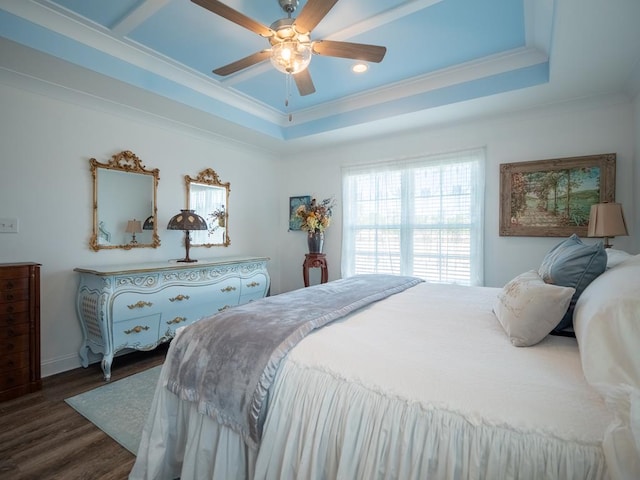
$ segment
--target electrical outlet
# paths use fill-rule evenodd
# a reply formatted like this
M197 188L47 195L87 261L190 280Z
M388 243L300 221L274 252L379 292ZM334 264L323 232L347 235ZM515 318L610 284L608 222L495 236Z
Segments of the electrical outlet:
M0 218L0 233L18 233L18 218Z

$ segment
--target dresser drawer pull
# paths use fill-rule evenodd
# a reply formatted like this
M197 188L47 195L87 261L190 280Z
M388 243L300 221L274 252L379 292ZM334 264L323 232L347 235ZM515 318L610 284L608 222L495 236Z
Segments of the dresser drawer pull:
M260 285L260 284L261 283L257 282L254 281L246 285L247 287L251 288L256 287Z
M132 310L138 308L143 308L146 306L150 307L151 306L154 304L152 302L138 301L137 303L129 305L127 307Z
M138 325L131 329L127 330L124 331L125 334L140 333L140 332L149 330L150 327L148 326L140 326Z
M5 310L6 313L13 313L15 309L16 308L12 305L8 305Z
M235 289L237 288L232 286L228 286L222 289L221 288L221 292L229 292L237 290Z
M10 280L5 284L5 288L10 289L12 289L14 287L14 283Z
M12 293L8 293L5 297L6 300L10 301L14 300L14 295Z
M231 306L230 305L226 305L218 309L218 312L221 312L229 308L231 308Z
M174 319L166 322L168 325L177 324L186 321L186 317L175 317Z
M172 302L178 301L187 300L190 298L188 295L184 295L180 294L175 297L168 299Z

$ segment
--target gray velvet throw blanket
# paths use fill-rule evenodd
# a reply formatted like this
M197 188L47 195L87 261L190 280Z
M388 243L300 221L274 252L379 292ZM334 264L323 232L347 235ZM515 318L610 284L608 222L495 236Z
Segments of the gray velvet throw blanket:
M198 411L241 434L247 444L254 447L260 442L268 392L281 361L294 346L312 331L365 306L423 282L418 278L387 275L359 275L270 297L229 309L199 321L186 328L172 343L166 362L169 372L167 388L184 400L198 403Z

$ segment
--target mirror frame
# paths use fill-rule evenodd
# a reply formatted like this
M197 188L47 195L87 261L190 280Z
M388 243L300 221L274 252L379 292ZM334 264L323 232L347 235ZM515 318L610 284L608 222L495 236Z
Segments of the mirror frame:
M129 250L135 248L157 248L160 244L157 228L157 190L159 178L159 169L147 170L139 158L132 151L126 150L112 156L108 163L102 163L93 158L90 159L90 167L93 180L93 232L89 243L91 248L95 251L103 249L122 249ZM144 243L113 245L101 245L98 241L99 228L98 213L98 169L112 170L129 173L141 174L151 176L153 180L153 210L152 214L153 218L152 243Z
M208 247L221 246L228 247L231 243L229 235L229 229L228 225L229 215L229 204L230 182L221 182L217 173L212 168L206 168L199 173L194 179L188 175L184 176L185 181L187 201L187 209L191 209L190 200L190 196L191 184L202 184L224 188L226 192L225 200L224 231L224 241L221 243L191 243L191 247ZM204 217L207 222L209 222L208 218Z

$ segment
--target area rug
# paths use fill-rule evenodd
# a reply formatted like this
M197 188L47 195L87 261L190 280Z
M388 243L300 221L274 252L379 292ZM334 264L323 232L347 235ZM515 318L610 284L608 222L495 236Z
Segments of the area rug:
M161 366L157 366L152 368L72 397L65 399L68 404L125 448L135 455L137 452L141 437L141 433L149 411L160 372Z

